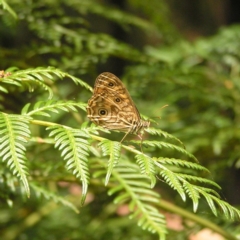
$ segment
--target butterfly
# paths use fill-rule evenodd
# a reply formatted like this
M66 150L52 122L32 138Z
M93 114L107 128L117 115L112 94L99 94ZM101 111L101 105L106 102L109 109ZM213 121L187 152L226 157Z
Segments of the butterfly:
M113 74L109 72L105 72L100 74L97 78L95 82L94 89L92 97L88 100L87 113L88 118L97 125L99 125L107 129L112 130L117 130L126 133L121 142L123 141L128 134L137 134L142 141L142 133L144 129L150 126L150 122L142 119L128 91L119 78Z

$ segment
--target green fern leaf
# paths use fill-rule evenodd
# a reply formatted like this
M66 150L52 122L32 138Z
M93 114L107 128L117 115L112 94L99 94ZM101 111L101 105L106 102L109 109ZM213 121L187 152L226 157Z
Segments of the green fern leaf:
M187 174L182 174L178 173L177 176L184 179L189 181L190 180L196 182L200 182L202 183L211 185L219 189L221 189L221 187L216 183L208 179L194 176Z
M153 188L154 187L156 183L156 179L155 174L156 176L155 166L152 158L149 157L143 154L138 154L137 156L136 154L137 164L139 164L141 171L142 174L146 174L149 178L151 182L151 188Z
M55 143L55 147L62 151L61 155L66 162L66 166L68 170L72 170L74 175L80 179L82 183L82 196L81 203L83 204L85 200L87 192L88 186L89 176L88 163L87 165L88 160L89 150L89 145L88 141L84 139L89 137L85 130L79 130L69 129L58 126L48 127L48 130L51 130L49 136L54 136Z
M210 208L215 216L216 216L218 215L216 207L213 200L212 196L205 191L201 189L199 191L205 198Z
M216 204L221 208L223 212L225 217L233 220L237 218L240 219L240 211L232 206L228 203L220 199L219 196L216 196L212 194L212 189L207 189L202 187L198 187L198 189L199 193L203 195L207 201L212 211L216 216L218 215L215 204Z
M99 145L102 149L104 157L105 156L109 156L108 164L108 168L105 180L105 186L108 184L109 180L110 177L113 169L118 163L120 155L121 146L122 145L118 142L113 141L105 140L101 142L100 141Z
M172 139L178 142L179 143L185 148L184 144L180 141L182 140L180 140L174 136L160 129L150 128L146 128L145 131L152 135L156 135L165 137L166 138Z
M109 194L118 193L118 195L113 202L118 203L124 203L129 202L129 207L133 214L129 217L138 219L138 225L147 230L153 232L157 233L161 239L165 239L166 232L166 228L165 221L164 217L155 206L154 203L160 202L159 195L155 192L150 190L148 180L150 179L145 175L139 174L139 170L137 164L132 164L126 161L122 161L113 169L111 179L112 182L117 182L116 186L109 190Z
M212 195L220 199L222 197L218 194L220 193L218 193L213 189L200 186L197 186L199 192L202 192L200 193L205 192L207 194L211 195L212 197Z
M26 191L27 196L30 196L30 191L27 178L27 168L25 164L26 162L26 157L25 155L26 149L24 145L30 137L29 122L31 118L23 116L17 115L8 115L0 112L0 156L2 160L7 162L7 165L12 173L18 176L22 182Z
M178 166L184 168L190 168L195 170L202 171L209 173L210 173L208 169L204 167L197 163L193 163L185 160L183 160L172 158L166 158L161 157L157 158L153 158L153 160L158 162L162 164L169 165L173 165Z
M160 141L154 141L144 140L143 143L143 145L155 147L157 147L161 149L162 148L169 148L175 150L184 154L193 159L197 162L198 162L198 161L195 156L194 156L190 153L184 149L180 147L173 144ZM130 141L132 142L139 143L139 141Z
M31 69L12 71L10 75L5 78L4 78L3 82L10 84L13 84L18 86L22 86L27 85L29 89L29 91L34 91L35 86L39 86L41 87L49 93L49 99L51 99L53 95L52 89L49 87L47 81L52 80L50 81L55 81L56 76L58 76L61 80L65 77L67 77L73 80L75 84L79 84L89 90L92 91L92 89L88 84L81 80L67 73L60 71L60 70L53 67L44 68L42 67L37 67L39 68Z
M183 184L183 186L185 190L188 195L192 200L193 202L193 211L196 212L197 210L198 205L200 196L198 191L196 190L194 185L191 184L186 181L184 181Z
M51 191L48 191L48 190L41 187L32 182L31 181L30 186L34 191L36 195L36 196L40 198L42 196L48 200L50 199L57 203L61 203L61 204L70 208L76 212L77 213L79 213L79 211L73 204L62 197L55 194Z
M176 174L169 170L165 168L166 169L162 169L159 174L161 175L168 185L178 192L183 200L184 201L186 201L186 196L182 185L179 179Z
M0 91L6 93L8 93L8 90L2 86L0 86Z
M30 116L36 115L40 115L48 117L52 116L47 112L58 113L58 110L63 110L61 111L69 112L69 110L77 112L77 108L79 108L85 111L86 109L86 104L84 103L78 103L71 101L64 102L62 101L58 101L51 100L47 101L40 101L35 104L33 108L33 110L29 111L30 104L26 104L22 110L22 114Z
M18 18L16 13L8 4L5 0L1 0L0 3L0 5L2 5L4 10L9 11L7 12L11 14L13 18L17 19Z

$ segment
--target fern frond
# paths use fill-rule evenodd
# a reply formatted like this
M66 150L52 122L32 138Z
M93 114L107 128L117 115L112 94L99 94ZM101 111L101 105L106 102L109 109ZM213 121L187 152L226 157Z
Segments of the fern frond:
M81 80L80 79L73 76L67 73L61 72L63 71L58 70L58 71L57 73L62 75L63 77L67 77L73 80L76 85L78 85L78 84L83 87L92 92L93 90L91 86L90 86L85 82Z
M30 92L33 92L36 86L38 86L42 88L46 91L48 91L49 97L50 98L52 98L53 94L52 89L45 83L43 78L41 74L41 71L45 68L40 67L35 69L20 70L16 71L16 69L13 70L9 76L5 77L3 81L1 82L8 84L12 84L20 87L27 86ZM49 79L53 78L54 77L49 74Z
M81 203L83 204L85 200L87 192L88 186L89 176L88 161L89 149L89 145L88 141L84 139L89 137L85 130L80 130L68 129L63 127L57 126L53 126L46 129L51 130L49 136L54 136L55 143L55 147L59 149L62 153L61 154L66 162L66 166L68 170L73 169L73 173L76 177L81 179L82 185L82 196Z
M5 93L9 93L8 92L7 88L6 88L2 86L0 86L0 91Z
M199 188L198 191L204 196L208 203L211 208L211 209L215 216L219 215L218 214L216 210L216 208L214 202L221 208L226 218L234 220L235 219L240 219L240 213L239 209L237 209L232 206L228 203L222 200L215 196L208 194L205 189Z
M120 155L121 146L122 145L118 142L113 141L105 140L101 142L100 141L99 145L102 149L103 155L105 156L109 156L108 164L108 168L105 180L105 185L107 185L113 169L118 163Z
M76 212L77 213L79 213L79 211L73 204L62 197L53 193L52 191L48 191L48 190L41 187L32 182L31 181L30 186L34 191L36 195L36 196L40 198L42 196L48 200L50 199L54 201L56 203L61 203L61 204L70 208Z
M86 8L89 12L100 15L107 19L126 26L126 27L130 24L135 26L149 31L151 29L155 31L157 31L156 27L153 25L148 21L142 19L126 12L123 12L118 9L114 8L108 8L109 14L106 14L106 10L107 8L101 4L96 4L98 3L92 4L88 1L84 1L81 5L81 10L82 12L82 8Z
M196 212L198 207L200 196L199 192L195 187L194 185L186 181L183 182L183 186L185 190L185 191L192 200L193 204L193 211Z
M3 7L3 9L7 10L12 16L13 18L17 19L17 15L15 11L11 8L5 0L0 0L0 5L4 6Z
M156 176L155 166L153 162L153 159L149 157L144 154L137 154L136 157L137 161L136 161L137 163L140 167L141 173L144 174L149 177L149 178L151 182L151 188L153 188L155 186L156 182Z
M193 159L197 162L198 162L198 161L195 156L190 153L181 147L177 146L173 144L160 141L153 141L145 140L141 143L144 145L148 146L157 147L161 149L162 148L168 148L173 149L184 154ZM130 142L139 143L139 141L138 141L132 141Z
M195 182L199 182L203 184L206 184L211 185L219 189L221 189L221 187L216 183L212 181L205 178L194 176L188 174L184 174L178 173L177 174L178 177L189 181L189 180Z
M183 200L184 202L186 199L186 197L185 192L183 188L182 184L180 180L176 175L176 174L168 169L162 169L160 172L160 174L168 185L172 188L177 191Z
M218 192L217 192L213 189L201 186L195 186L200 189L199 192L200 190L205 192L211 195L215 196L220 199L221 198Z
M177 173L172 171L165 166L164 157L163 162L159 161L154 161L155 165L160 168L159 173L163 178L168 185L174 189L177 190L180 195L185 202L186 198L186 194L192 199L193 203L193 209L195 213L199 203L200 195L204 196L209 206L213 213L213 214L217 216L217 212L215 204L218 204L225 214L226 218L239 218L240 214L240 211L236 209L226 202L221 200L219 194L214 190L210 188L202 187L190 182L194 182L212 186L221 189L219 185L212 181L208 179L195 176L187 174ZM196 168L197 164L192 163L188 166L187 162L184 166L193 168L192 167ZM196 169L199 170L206 170L204 168ZM165 160L169 163L168 159ZM183 161L179 164L182 165ZM172 158L170 162L172 164Z
M138 223L143 229L147 229L149 231L158 233L158 234L161 239L165 239L166 232L166 228L165 221L164 217L155 206L154 203L160 202L159 195L155 192L149 189L149 185L148 180L149 180L145 175L139 174L139 170L137 165L130 163L126 161L121 161L118 166L113 169L112 174L111 181L117 182L116 186L109 190L110 195L118 193L118 195L113 202L118 203L122 203L129 202L129 207L133 214L129 217L138 219Z
M36 103L31 111L29 111L30 103L26 104L22 110L22 114L25 115L31 116L35 115L39 115L48 117L52 116L46 111L54 113L59 113L58 110L69 112L69 110L77 112L77 108L79 108L85 111L86 109L86 104L84 103L78 103L71 101L66 101L68 102L61 101L50 100L46 101L40 101Z
M92 89L88 84L77 78L71 75L53 67L44 68L42 67L37 67L39 68L31 69L14 71L8 76L3 79L2 82L10 84L14 84L18 86L23 86L24 84L28 86L30 91L34 91L35 85L37 85L41 87L49 93L49 99L51 99L53 95L52 89L48 86L47 81L52 80L50 81L55 81L56 76L63 80L64 77L68 77L73 80L75 84L78 84L82 86L91 91L92 91Z
M86 122L81 125L81 129L83 129L88 130L86 131L92 134L99 135L98 130L102 130L102 127L101 129L93 123L91 123L91 125L87 127L87 126L89 123L90 122ZM110 131L106 129L103 129L105 133L110 133Z
M189 197L193 200L193 207L195 212L196 210L198 205L199 197L200 199L199 193L193 184L189 183L185 178L185 177L192 180L199 181L207 183L211 183L215 186L219 186L213 182L206 179L202 179L202 178L189 175L176 173L172 171L165 166L163 165L161 161L156 161L154 162L160 169L159 174L161 175L167 184L178 192L183 200L184 201L186 200L186 196L185 193L187 193Z
M0 112L0 156L2 160L7 162L7 165L12 173L18 176L22 182L26 191L27 195L30 196L30 192L27 177L27 168L25 164L26 162L26 157L25 155L26 149L24 145L30 137L29 123L30 119L29 117L17 115L8 115Z
M174 136L164 131L160 130L162 129L149 128L151 127L147 128L146 127L145 131L152 135L164 136L162 137L172 139L174 140L181 144L184 148L185 148L184 144L180 141L182 140L180 140Z
M200 189L200 191L199 192L204 196L208 203L210 205L212 210L216 217L218 215L215 207L214 202L221 208L224 213L226 217L232 220L236 219L236 218L240 219L240 213L239 209L237 209L232 206L228 203L220 199L215 196L210 195Z
M185 160L183 160L172 158L166 158L161 157L157 158L153 158L153 160L165 165L174 165L179 167L188 168L195 169L193 170L203 171L207 173L210 173L208 169L204 167L197 163L193 163Z

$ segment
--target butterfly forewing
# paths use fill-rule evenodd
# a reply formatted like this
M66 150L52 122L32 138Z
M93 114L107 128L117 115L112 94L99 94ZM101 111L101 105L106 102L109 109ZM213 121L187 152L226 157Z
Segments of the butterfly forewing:
M95 83L94 88L93 96L89 99L87 108L88 118L96 124L104 127L111 130L117 130L129 133L138 133L142 129L149 126L149 122L142 120L138 111L126 88L118 77L111 73L105 72L98 76Z

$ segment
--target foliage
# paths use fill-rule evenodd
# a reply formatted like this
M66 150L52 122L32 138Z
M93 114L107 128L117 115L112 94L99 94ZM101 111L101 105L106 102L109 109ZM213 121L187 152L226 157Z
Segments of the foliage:
M182 38L170 21L168 8L164 1L155 1L147 7L142 1L128 0L128 4L146 15L145 21L137 15L97 1L89 0L50 1L32 2L26 6L23 2L0 0L3 11L0 29L4 33L0 47L0 57L3 70L0 74L0 113L1 162L0 179L2 192L0 199L14 211L9 210L9 218L2 220L1 235L6 239L15 239L23 233L30 239L32 229L37 230L36 239L54 238L61 239L104 239L112 235L112 239L129 238L149 239L149 233L135 228L136 223L144 230L157 234L160 239L176 239L174 234L166 228L166 214L162 211L172 212L195 222L194 227L186 226L182 233L182 240L199 225L210 228L228 239L235 239L236 232L229 233L222 229L232 221L239 219L240 211L222 198L219 193L221 187L213 179L215 169L219 170L234 163L237 167L239 155L239 133L238 129L239 111L239 45L239 26L223 29L214 37L190 43ZM86 101L90 97L92 89L86 82L89 78L96 77L99 66L108 66L106 62L114 58L124 59L131 63L125 70L123 79L142 111L149 116L158 116L160 107L166 104L171 105L161 111L162 119L159 126L148 128L143 141L131 140L120 143L119 133L112 133L86 121ZM115 24L131 35L136 29L148 39L149 34L162 41L162 46L152 45L147 41L138 49L104 31L105 23ZM24 29L23 41L12 43L11 51L4 46L4 39L17 34L20 29ZM120 211L125 206L130 220L121 221ZM16 207L31 213L24 217L17 215ZM61 205L80 213L81 219L61 207ZM38 231L34 217L30 214L37 214L41 226ZM99 18L98 31L94 30L95 18ZM209 221L203 218L210 209L213 214L208 216ZM156 7L162 6L160 16ZM214 160L209 165L205 162L210 159ZM224 172L215 177L220 180ZM166 38L161 37L163 32L167 34ZM18 15L18 23L13 19ZM22 223L18 226L15 219ZM79 232L79 226L85 226ZM65 218L70 220L64 224ZM4 225L11 227L5 229ZM106 200L106 192L109 196Z

